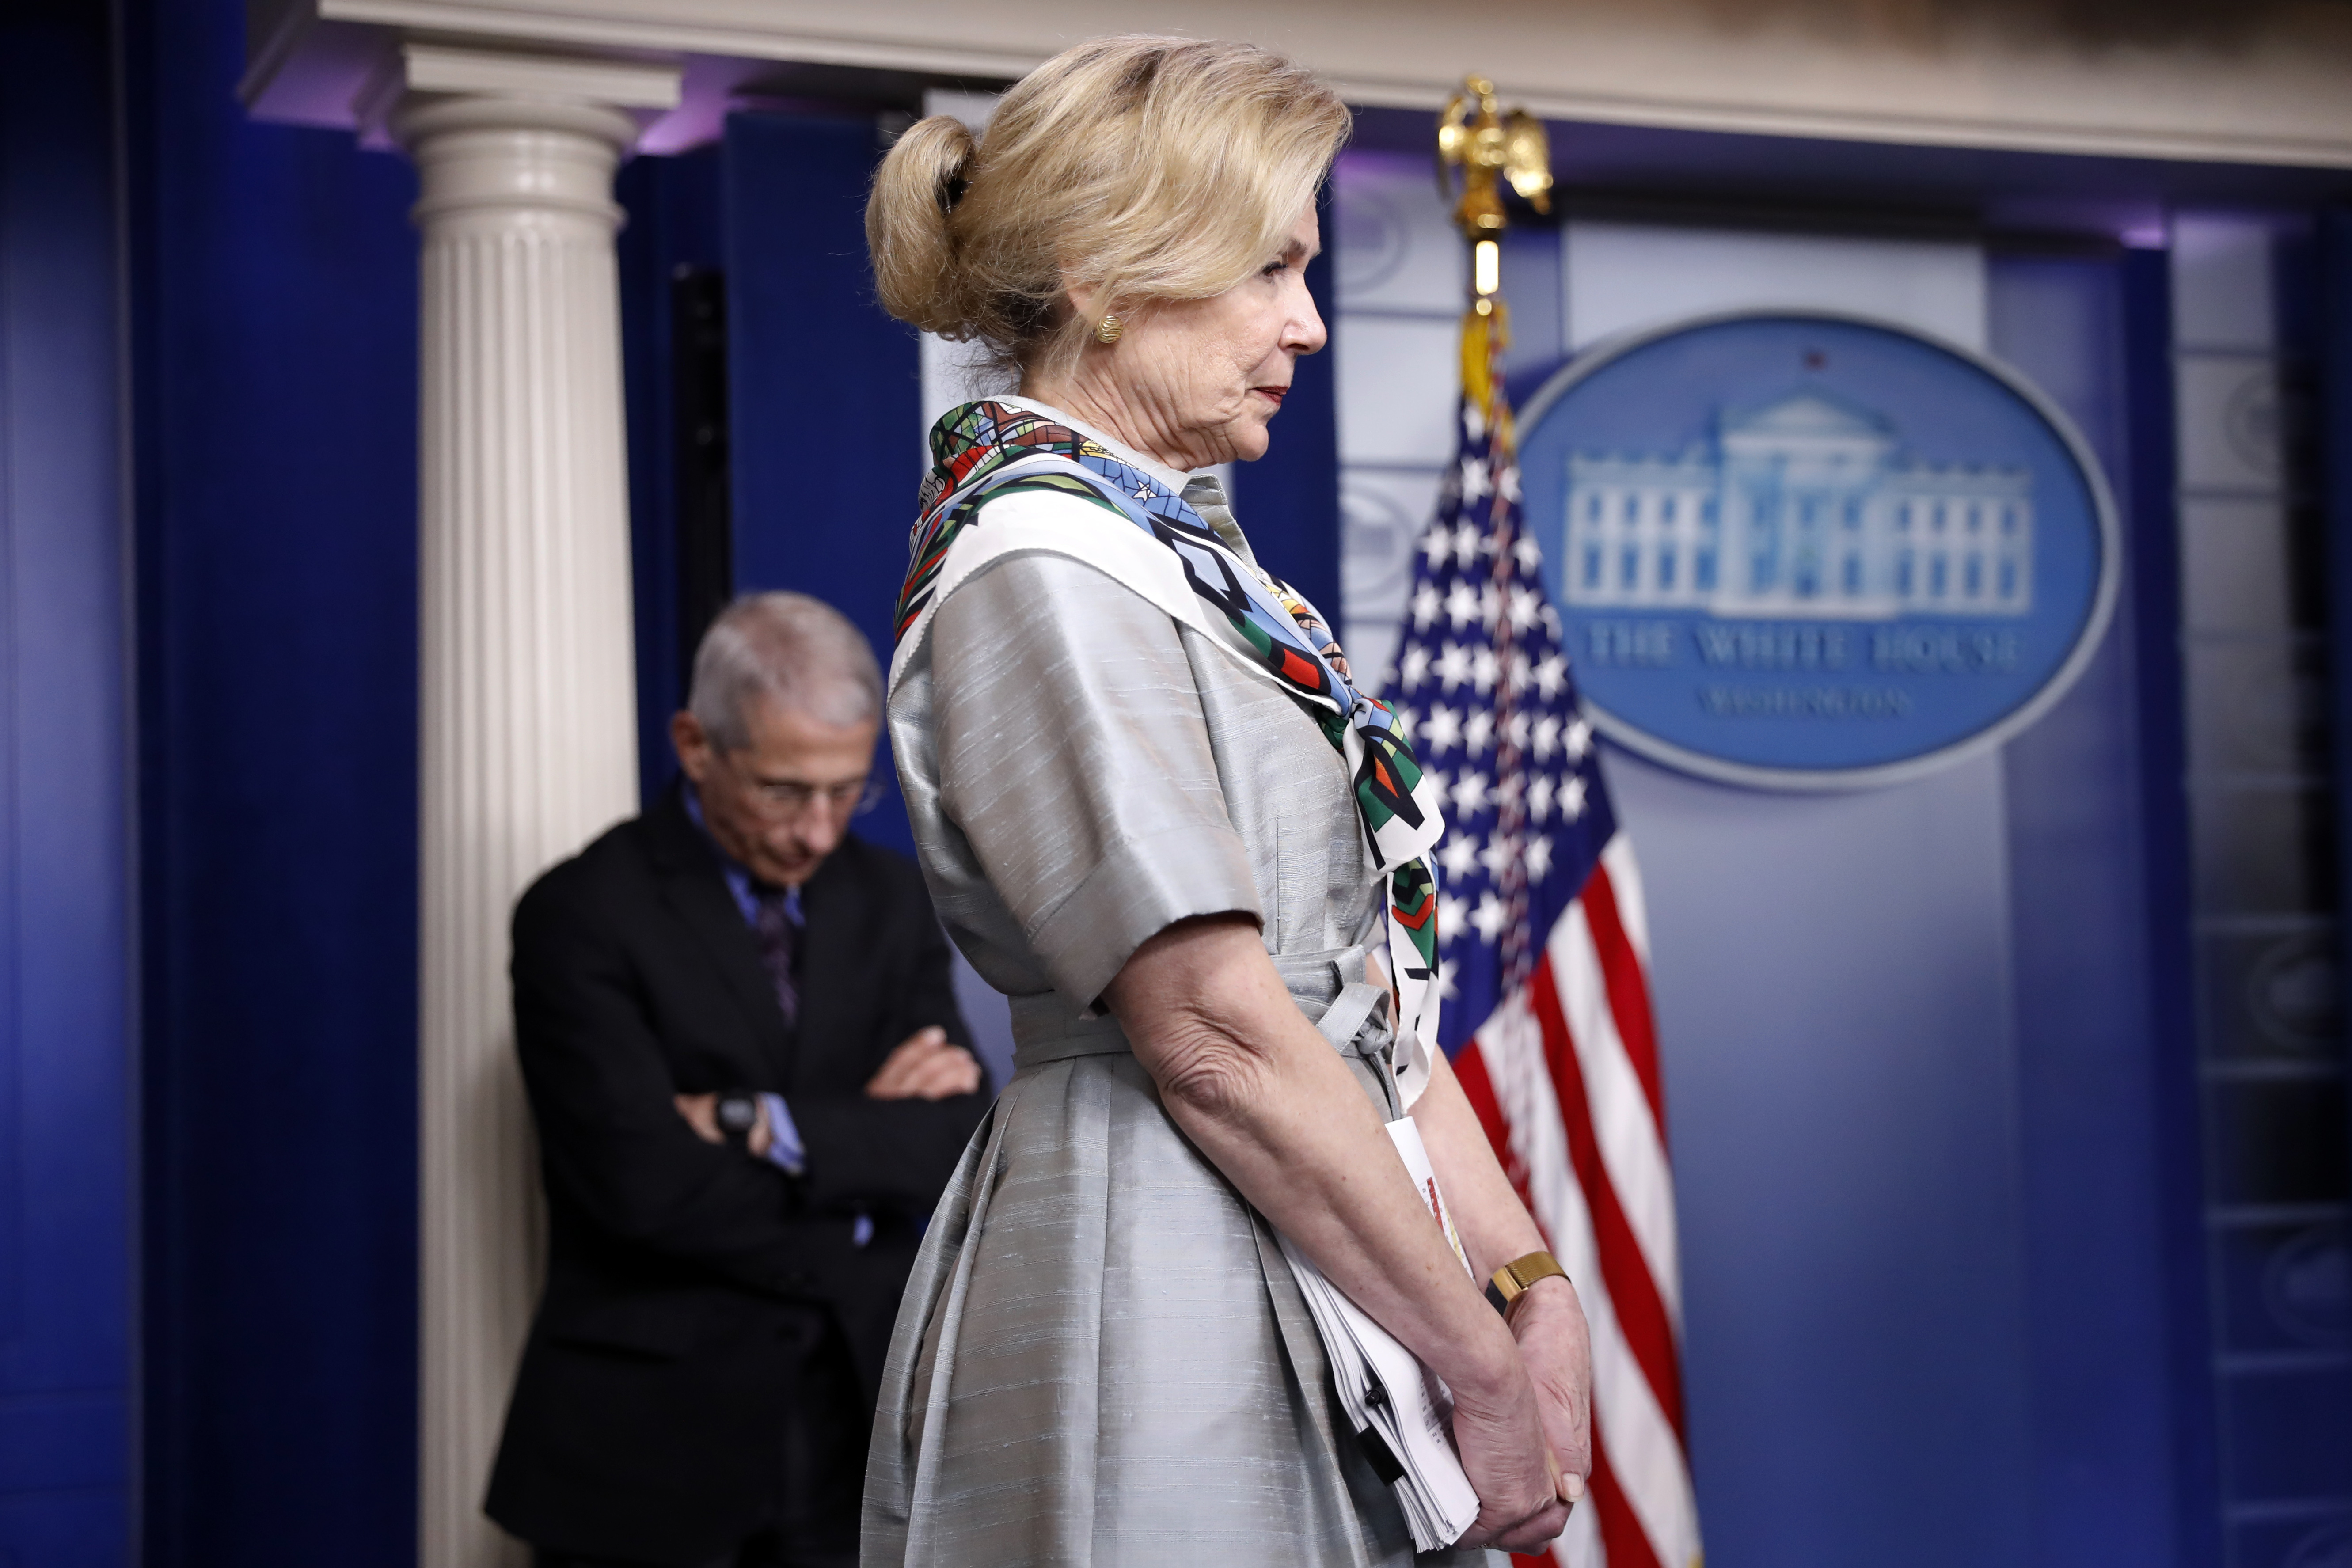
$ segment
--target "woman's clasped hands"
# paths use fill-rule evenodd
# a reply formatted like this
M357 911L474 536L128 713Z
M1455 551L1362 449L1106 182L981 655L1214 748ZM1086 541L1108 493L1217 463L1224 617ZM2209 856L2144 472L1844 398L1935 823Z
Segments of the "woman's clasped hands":
M1517 1352L1489 1379L1454 1387L1454 1433L1465 1471L1481 1501L1479 1518L1459 1544L1512 1552L1538 1552L1563 1531L1571 1507L1584 1495L1591 1468L1590 1384L1587 1326L1572 1287L1564 1279L1540 1280L1514 1306L1509 1327Z

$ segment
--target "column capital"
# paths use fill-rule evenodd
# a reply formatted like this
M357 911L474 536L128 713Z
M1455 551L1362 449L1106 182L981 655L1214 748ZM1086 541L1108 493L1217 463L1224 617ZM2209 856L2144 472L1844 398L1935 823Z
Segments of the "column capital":
M492 51L407 41L368 96L363 115L381 123L419 164L423 192L414 214L421 224L462 212L569 215L616 226L621 216L610 195L613 163L635 142L642 125L636 114L662 112L679 103L681 71L670 65Z
M683 72L677 65L466 47L407 40L376 74L356 106L362 124L381 124L413 154L421 142L448 132L473 130L542 131L592 137L621 153L635 144L644 117L668 111L681 102Z

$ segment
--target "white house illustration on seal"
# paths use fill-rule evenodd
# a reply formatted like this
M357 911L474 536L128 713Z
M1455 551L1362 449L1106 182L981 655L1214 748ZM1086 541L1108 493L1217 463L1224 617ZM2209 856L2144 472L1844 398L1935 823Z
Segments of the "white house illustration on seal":
M2021 469L1903 463L1889 422L1816 392L1801 391L1747 410L1722 412L1711 447L1696 446L1678 457L1582 453L1570 456L1564 577L1567 601L1583 608L1703 610L1719 616L1888 618L1906 614L2014 616L2031 610L2033 521L2031 472Z

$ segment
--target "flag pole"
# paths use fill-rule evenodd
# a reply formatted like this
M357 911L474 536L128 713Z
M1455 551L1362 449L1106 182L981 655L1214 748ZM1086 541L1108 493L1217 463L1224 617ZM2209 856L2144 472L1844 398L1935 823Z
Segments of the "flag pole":
M1510 217L1502 186L1547 211L1552 177L1541 122L1497 105L1491 82L1472 77L1438 121L1438 167L1444 196L1470 249L1455 457L1421 542L1401 637L1396 679L1399 722L1421 739L1423 773L1450 796L1447 830L1436 852L1441 1041L1465 1096L1587 1309L1593 1363L1591 1491L1548 1556L1566 1568L1700 1568L1700 1540L1685 1444L1680 1346L1680 1271L1639 874L1617 825L1535 535L1559 520L1523 521L1515 433L1501 363L1509 321L1501 292L1501 239ZM1516 1568L1547 1568L1543 1559L1521 1556Z
M1470 300L1463 320L1460 356L1465 417L1489 437L1488 472L1498 479L1517 466L1515 426L1498 361L1509 343L1508 310L1500 290L1500 238L1509 221L1500 187L1506 184L1541 214L1549 215L1552 182L1548 135L1542 121L1521 109L1501 110L1492 80L1472 74L1438 118L1437 168L1440 187L1471 250ZM1526 827L1525 782L1515 717L1526 659L1516 647L1514 618L1505 611L1516 574L1538 558L1519 547L1517 510L1498 481L1485 495L1485 538L1491 541L1492 557L1483 616L1491 624L1497 665L1494 721L1496 741L1497 834L1506 842L1516 842ZM1507 995L1526 981L1533 963L1525 861L1514 855L1501 868L1496 888L1507 916L1500 946L1502 988Z

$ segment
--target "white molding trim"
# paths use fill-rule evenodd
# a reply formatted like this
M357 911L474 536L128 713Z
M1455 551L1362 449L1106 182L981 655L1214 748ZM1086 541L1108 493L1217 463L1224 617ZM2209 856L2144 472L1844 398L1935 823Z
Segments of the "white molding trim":
M1251 38L1294 53L1358 103L1434 110L1469 68L1494 72L1510 97L1546 115L1605 122L1810 137L2185 160L2352 168L2352 11L2317 4L2280 6L2223 36L2129 34L2088 38L1970 20L1958 5L1927 7L1927 19L1906 24L1859 0L1773 0L1736 16L1727 7L1651 0L1494 0L1468 14L1412 0L1297 0L1276 9L1251 0L1042 0L1013 11L977 12L957 0L908 0L845 6L834 0L257 0L247 99L264 118L333 119L334 79L351 78L354 56L412 34L505 48L861 66L971 78L1013 78L1079 37L1139 28Z
M467 48L410 41L382 50L362 87L349 95L349 122L372 142L389 144L390 121L402 103L423 98L468 96L540 103L593 106L599 114L620 110L634 116L623 150L634 146L642 123L680 107L684 93L682 68L595 58Z
M572 57L539 56L408 41L401 47L408 89L420 93L470 93L582 100L627 109L675 110L681 102L683 71L678 66Z

